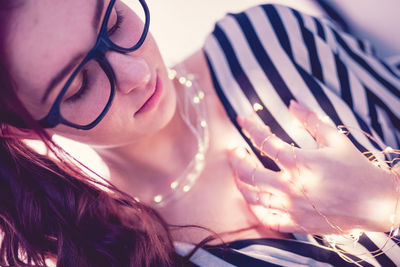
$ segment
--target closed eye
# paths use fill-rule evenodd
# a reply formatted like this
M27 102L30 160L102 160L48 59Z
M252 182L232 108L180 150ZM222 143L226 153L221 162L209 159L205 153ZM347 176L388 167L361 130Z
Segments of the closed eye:
M117 18L116 22L108 31L108 35L110 36L112 35L120 29L120 27L124 19L124 15L123 17L122 12L117 9L116 10Z
M82 83L79 90L76 93L69 97L64 100L66 102L74 102L78 100L83 97L88 90L88 72L86 69L82 71Z

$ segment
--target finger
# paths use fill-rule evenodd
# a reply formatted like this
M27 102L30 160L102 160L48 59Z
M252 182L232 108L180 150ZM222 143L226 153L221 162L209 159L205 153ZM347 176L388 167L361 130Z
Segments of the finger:
M281 164L284 166L291 166L295 164L295 156L294 156L298 149L295 147L283 141L271 132L269 127L264 124L259 123L251 118L247 117L245 118L238 118L238 121L245 133L250 139L253 143L255 147L268 156L272 159L276 161L276 163Z
M250 155L238 155L233 149L228 152L228 159L231 167L234 172L235 176L243 182L250 185L259 187L260 189L265 191L272 190L277 190L281 191L285 193L290 191L288 183L280 177L281 172L275 172L267 169L263 167L258 167L254 162L250 161Z
M237 187L246 201L250 205L261 205L269 209L274 209L284 211L288 211L288 200L284 197L282 193L280 195L274 194L270 192L264 192L255 187L250 186L238 180L236 180Z
M280 210L268 209L262 206L258 205L251 205L249 207L251 211L258 219L261 223L270 229L280 232L300 233L304 233L304 230L295 223L292 219L289 213Z
M302 105L299 104L295 101L291 100L289 108L291 112L302 124L306 129L314 138L317 142L320 147L333 146L341 136L336 128L333 123L328 116L323 117L319 117L318 115Z

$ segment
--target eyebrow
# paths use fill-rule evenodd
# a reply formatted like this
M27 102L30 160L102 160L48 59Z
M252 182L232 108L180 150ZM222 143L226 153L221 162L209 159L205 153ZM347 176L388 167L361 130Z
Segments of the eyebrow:
M85 53L80 53L80 54L71 59L67 65L58 72L55 76L49 83L42 98L41 99L41 104L43 104L47 99L50 94L63 79L66 75L70 73L77 64L79 64L79 60L85 56ZM100 23L101 16L103 12L102 12L104 8L104 0L97 0L96 3L95 14L93 18L92 23L93 28L97 31L98 28Z

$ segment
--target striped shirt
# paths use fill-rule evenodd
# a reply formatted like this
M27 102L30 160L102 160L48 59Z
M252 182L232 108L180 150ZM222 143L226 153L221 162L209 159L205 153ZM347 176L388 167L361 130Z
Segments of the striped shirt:
M328 116L332 125L346 125L349 132L348 137L361 152L371 151L378 158L385 160L380 152L387 146L394 148L400 148L400 61L386 61L377 57L371 44L339 30L332 21L324 18L315 18L286 7L278 5L261 5L237 14L229 14L217 23L213 32L206 40L204 50L215 89L230 119L251 147L251 143L242 133L236 121L236 116L250 116L270 126L273 132L284 141L302 148L317 148L316 143L306 130L293 129L294 118L290 114L288 108L291 98L322 116ZM267 239L240 240L228 244L229 249L219 246L207 246L199 250L191 259L194 264L203 266L355 266L344 260L335 252L326 248L328 244L311 235L293 235L292 239L285 240ZM342 246L353 255L347 256L356 261L364 259L357 264L361 266L400 266L400 250L394 238L388 240L385 233L364 233L358 242ZM261 156L257 149L252 148L265 167L275 170L279 169L272 160ZM189 244L177 243L177 250L183 254L192 248ZM377 250L385 244L384 253L378 255ZM255 104L264 107L255 111Z

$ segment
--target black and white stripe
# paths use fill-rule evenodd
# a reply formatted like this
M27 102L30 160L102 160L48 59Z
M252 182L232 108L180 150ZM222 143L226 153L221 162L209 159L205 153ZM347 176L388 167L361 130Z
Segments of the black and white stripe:
M332 125L347 125L350 131L349 138L360 151L378 152L389 146L399 149L400 130L400 79L394 63L377 58L370 43L356 38L335 28L334 23L326 19L315 18L286 7L278 5L263 5L249 9L242 13L228 15L217 23L214 31L205 42L204 50L215 89L230 118L245 139L251 144L242 133L236 122L236 116L251 116L269 125L274 133L285 141L303 148L316 148L315 140L304 130L293 129L295 121L289 113L288 106L291 99L296 100L322 116L328 115ZM277 265L298 266L310 265L317 266L345 266L346 262L332 252L321 247L321 243L310 236L296 236L297 240L271 240L267 239L235 242L230 245L234 252L227 252L218 247L207 247L202 250L232 265L247 266L244 261L252 262L256 266L273 266ZM360 266L391 266L400 265L400 250L395 241L391 240L392 249L377 257L369 257L374 249L383 245L384 233L368 233L363 235L359 243L346 249L365 253ZM260 156L257 150L252 149L268 169L279 169L273 162ZM254 103L262 104L264 109L256 112L252 109ZM369 139L364 132L374 137L374 140ZM277 258L288 262L278 262ZM312 242L299 241L308 239Z

